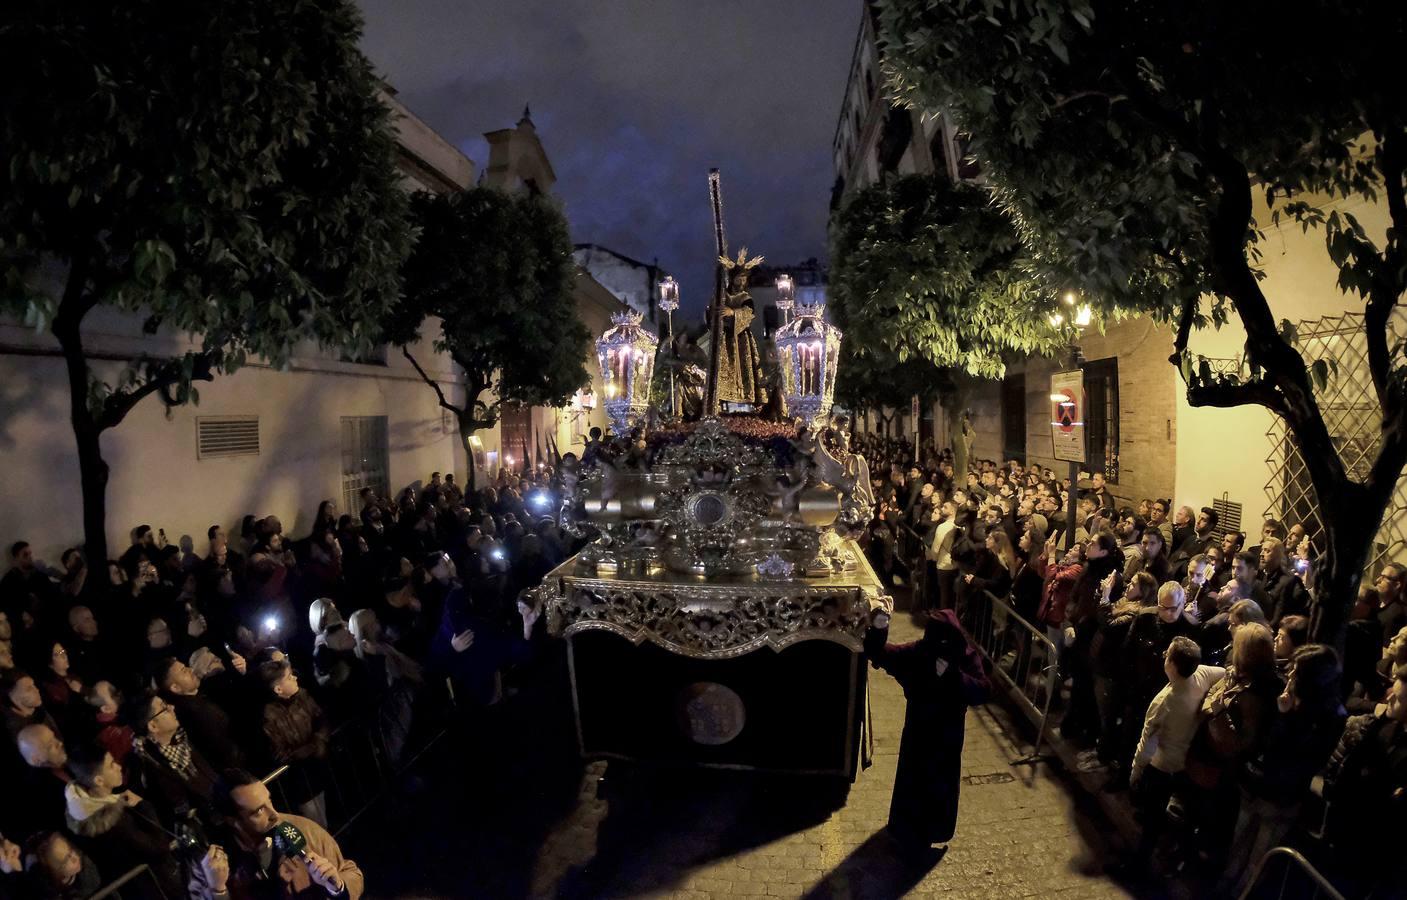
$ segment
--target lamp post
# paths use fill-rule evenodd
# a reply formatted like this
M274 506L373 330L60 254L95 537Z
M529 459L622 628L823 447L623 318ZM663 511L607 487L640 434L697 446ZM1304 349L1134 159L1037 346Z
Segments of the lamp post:
M775 282L777 293L777 298L774 305L784 314L783 325L791 321L791 314L794 306L795 294L795 286L792 277L788 274L783 273L776 278Z
M1079 342L1084 329L1089 325L1092 319L1092 308L1086 303L1077 305L1077 296L1072 292L1067 292L1062 298L1062 303L1068 308L1068 312L1053 312L1048 317L1051 326L1058 329L1068 322L1070 329L1069 365L1072 371L1081 370L1084 360ZM1067 515L1065 547L1067 551L1074 546L1078 505L1078 486L1081 462L1071 460L1069 464L1069 478L1070 484L1067 501Z
M666 345L669 356L668 376L669 382L669 412L672 417L677 417L677 407L675 393L675 376L673 363L672 314L679 306L679 287L673 276L665 276L658 284L660 308L666 312Z

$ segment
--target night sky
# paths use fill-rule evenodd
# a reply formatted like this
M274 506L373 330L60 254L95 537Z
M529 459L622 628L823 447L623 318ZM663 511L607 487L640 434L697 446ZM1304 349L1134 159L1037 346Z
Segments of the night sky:
M558 179L555 191L564 203L574 242L594 242L677 273L685 308L700 312L711 284L713 249L707 187L707 168L721 167L727 240L734 251L743 243L775 264L825 256L825 226L833 174L830 149L862 9L860 0L514 0L491 5L450 0L359 0L368 18L363 48L404 104L484 169L489 154L482 133L515 125L526 103Z

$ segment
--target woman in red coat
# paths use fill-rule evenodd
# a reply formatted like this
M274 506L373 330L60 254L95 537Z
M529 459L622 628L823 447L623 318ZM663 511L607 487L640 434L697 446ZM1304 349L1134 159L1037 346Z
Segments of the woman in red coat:
M919 850L951 840L957 819L966 708L986 701L990 686L977 651L969 645L952 610L940 609L931 611L922 639L908 644L886 644L887 628L872 628L866 638L866 653L873 664L893 676L904 689L907 704L888 826L892 835L904 847Z

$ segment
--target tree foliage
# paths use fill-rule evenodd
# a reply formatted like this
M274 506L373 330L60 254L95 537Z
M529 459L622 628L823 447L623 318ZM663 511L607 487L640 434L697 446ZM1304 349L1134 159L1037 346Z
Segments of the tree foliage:
M1021 244L1010 221L977 186L952 183L945 174L908 176L887 180L854 194L832 222L831 309L852 343L876 353L892 353L900 363L919 356L936 366L951 367L976 376L1001 377L1005 369L1004 354L1048 354L1063 345L1065 338L1042 315L1049 299L1025 269Z
M575 268L565 219L552 201L524 193L513 194L484 187L443 195L417 193L410 204L421 235L404 268L404 299L394 318L390 340L408 351L428 317L439 319L434 344L464 370L467 397L462 405L454 406L422 368L421 375L438 391L441 404L458 416L463 437L496 424L503 404L561 405L590 380L584 364L590 351L590 333L578 317L572 291Z
M1396 62L1407 30L1407 6L1382 1L1346 6L1320 0L1298 3L1157 0L1135 4L1087 0L954 0L938 4L909 0L881 0L881 29L892 88L904 101L948 114L975 138L972 147L1000 204L1014 217L1035 269L1056 283L1074 285L1101 310L1144 312L1177 326L1172 357L1184 373L1191 405L1261 405L1284 417L1303 453L1326 519L1331 547L1324 581L1335 596L1333 619L1348 605L1374 532L1407 460L1404 354L1388 345L1387 322L1407 283L1407 200L1407 101ZM1328 367L1304 359L1293 344L1293 329L1274 320L1258 266L1267 239L1253 213L1255 192L1260 192L1272 222L1288 219L1321 232L1343 291L1362 297L1372 383L1383 413L1383 438L1366 481L1349 478L1314 397ZM1235 316L1249 336L1242 372L1220 376L1187 358L1190 331ZM1351 212L1363 201L1385 201L1393 223L1385 235L1370 235Z
M198 400L191 382L234 371L254 356L282 366L302 340L351 350L368 349L398 290L398 268L411 242L395 166L395 142L372 69L357 47L362 22L354 4L345 1L185 4L145 0L106 4L80 3L15 3L0 14L0 49L5 109L0 121L0 309L58 337L66 359L85 498L85 526L90 553L102 551L102 498L107 474L97 437L151 393L172 404ZM84 342L84 319L99 306L146 316L147 330L188 335L193 347L177 356L135 358L113 385L93 376Z

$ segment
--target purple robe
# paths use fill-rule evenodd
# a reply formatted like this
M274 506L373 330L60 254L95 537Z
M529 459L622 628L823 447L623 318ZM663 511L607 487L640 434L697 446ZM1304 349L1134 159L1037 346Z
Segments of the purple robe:
M906 644L885 644L886 631L872 631L866 638L866 653L874 665L892 675L904 689L907 706L889 818L890 831L906 842L925 844L943 843L952 839L957 819L966 708L985 701L991 688L978 653L966 640L951 610L939 610L929 620L922 640ZM938 673L940 659L947 663L942 674Z

